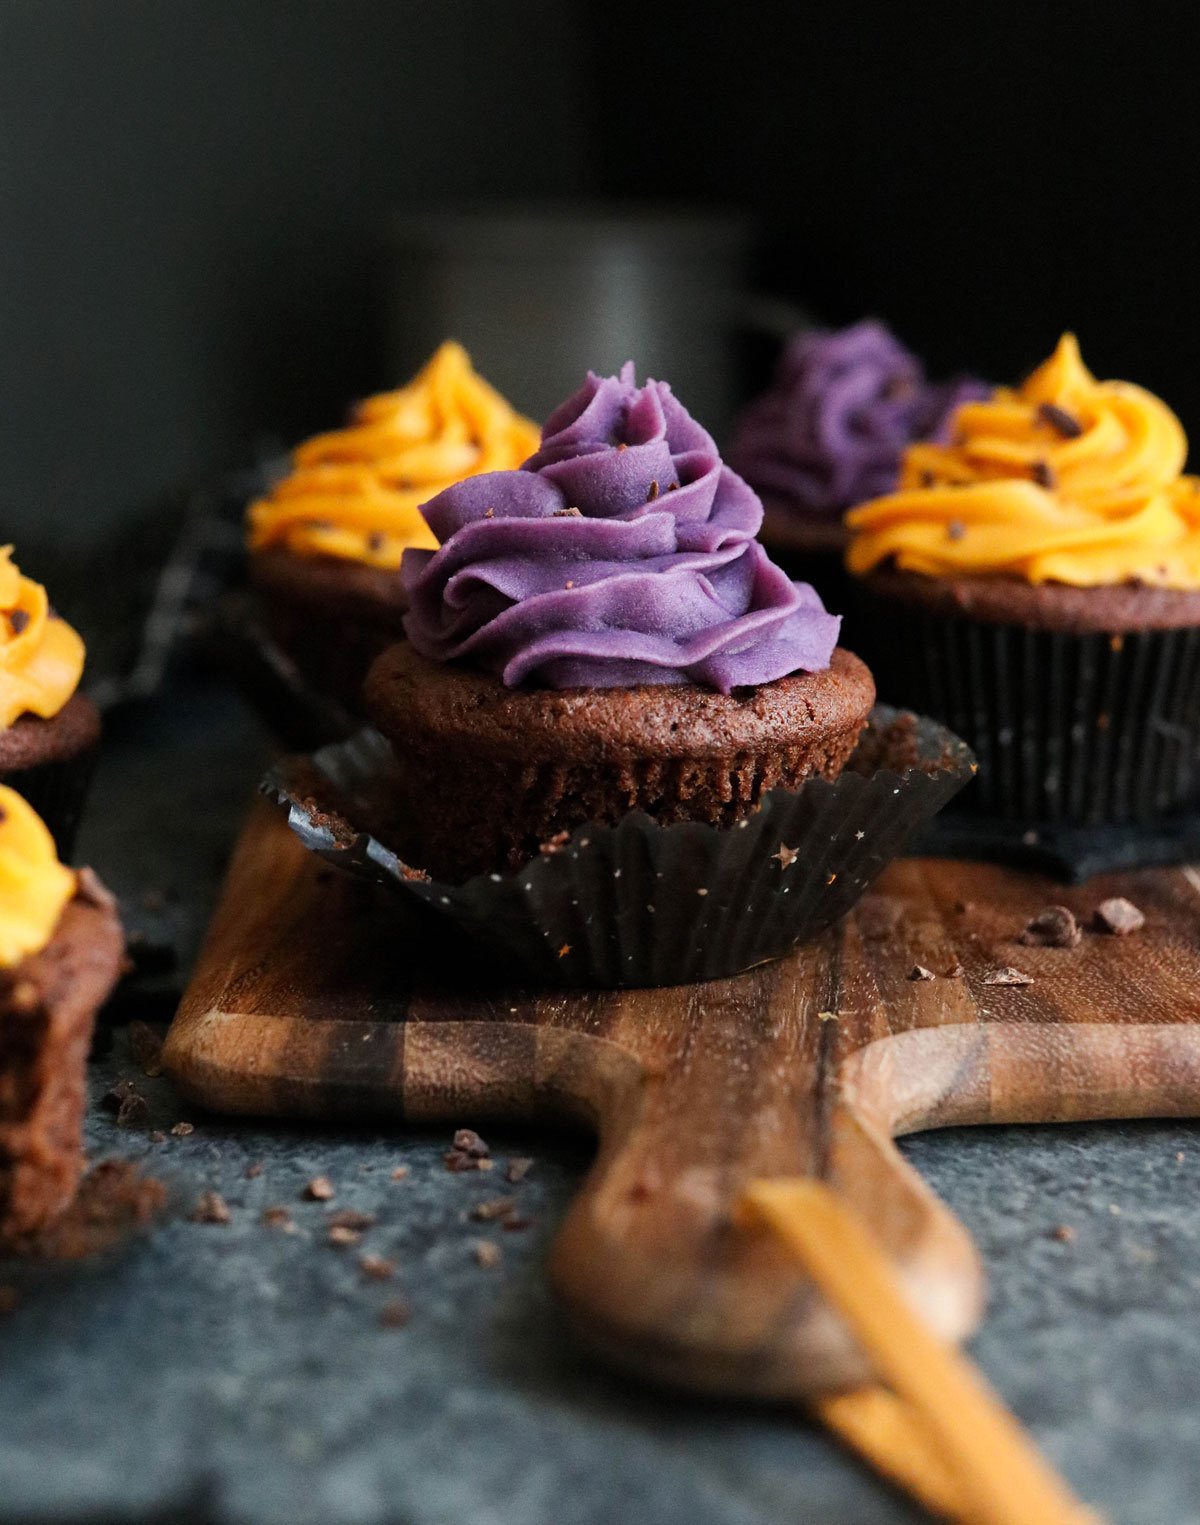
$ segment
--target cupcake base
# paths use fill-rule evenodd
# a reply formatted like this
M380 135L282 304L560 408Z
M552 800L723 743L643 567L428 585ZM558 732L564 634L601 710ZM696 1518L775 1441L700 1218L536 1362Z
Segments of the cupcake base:
M528 862L544 844L586 822L612 823L639 809L663 826L682 820L727 827L756 809L763 795L774 789L797 790L809 777L836 778L854 748L875 699L872 677L860 659L839 647L829 668L725 695L696 685L647 685L625 689L511 690L490 674L424 659L406 644L387 651L372 668L364 691L369 715L395 748L406 800L415 805L401 831L415 859L440 877L455 880Z
M54 837L60 859L70 859L96 761L102 726L100 713L90 699L77 692L57 715L47 719L24 715L0 734L0 782L18 791L38 813Z
M972 808L1031 829L1046 825L1089 826L1152 823L1187 806L1200 792L1200 595L1141 588L1081 589L1020 583L1013 579L937 579L884 571L864 579L856 627L883 692L942 720L971 745L980 760L979 781L968 802Z

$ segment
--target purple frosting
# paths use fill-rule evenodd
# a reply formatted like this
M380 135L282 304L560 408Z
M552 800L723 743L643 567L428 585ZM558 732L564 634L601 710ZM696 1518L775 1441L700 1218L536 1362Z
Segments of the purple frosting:
M746 409L739 422L729 454L730 462L763 496L811 514L831 516L896 488L903 451L913 440L947 440L953 415L960 403L990 395L991 387L965 376L943 384L929 383L920 362L878 321L864 321L838 332L814 331L796 335L786 347L770 389Z
M699 683L723 692L829 666L840 625L809 585L792 582L755 538L763 513L756 494L722 462L714 442L660 381L638 386L629 362L618 377L589 378L545 423L540 450L518 470L481 474L447 488L422 508L441 549L405 551L402 570L409 603L405 629L416 651L434 660L467 662L500 675L505 684L557 688Z

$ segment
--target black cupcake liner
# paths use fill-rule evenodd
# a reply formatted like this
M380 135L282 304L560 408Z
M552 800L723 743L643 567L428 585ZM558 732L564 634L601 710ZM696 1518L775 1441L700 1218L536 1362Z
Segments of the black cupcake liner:
M969 798L969 808L1024 827L1153 824L1195 802L1200 787L1200 628L1070 634L929 613L864 594L857 625L881 690L939 719L964 738L978 755L979 779Z
M797 791L772 790L756 813L727 830L692 822L661 826L637 811L612 826L582 825L563 843L516 870L480 875L458 885L435 882L404 862L372 833L372 826L394 814L400 780L390 744L369 730L306 758L287 758L267 775L262 789L287 810L290 825L307 848L339 868L387 886L411 903L436 913L496 958L542 984L610 987L669 985L729 976L783 955L839 919L905 845L974 774L974 758L963 742L936 723L879 706L848 768L835 780L811 779Z
M42 819L54 838L59 857L64 862L70 862L99 751L98 745L92 745L69 758L0 773L0 781L24 797Z

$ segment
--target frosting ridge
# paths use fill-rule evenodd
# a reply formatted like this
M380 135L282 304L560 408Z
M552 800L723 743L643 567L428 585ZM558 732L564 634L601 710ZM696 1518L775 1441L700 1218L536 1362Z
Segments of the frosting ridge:
M49 719L61 710L76 691L82 675L85 656L84 642L70 625L52 613L44 586L23 575L11 560L12 546L0 548L0 728L7 728L25 713Z
M1029 581L1098 586L1134 581L1167 588L1200 589L1200 480L1183 474L1188 442L1176 415L1155 395L1126 381L1097 381L1083 363L1075 336L1063 335L1053 355L1017 389L999 388L987 401L964 404L955 414L953 444L915 444L906 452L899 490L850 512L846 521L852 535L846 565L860 575L887 561L903 570L935 576L1009 575Z
M75 893L77 879L72 871L59 862L52 836L32 807L15 791L0 784L0 967L9 968L42 949L50 940L65 906Z
M812 330L795 335L785 347L770 387L742 412L729 453L730 464L764 497L805 514L833 518L855 504L891 490L898 482L902 452L914 439L946 439L952 414L960 402L987 394L986 384L964 376L939 385L930 382L919 360L881 322L867 319L839 331Z
M406 552L402 569L409 603L405 629L417 653L439 661L463 660L497 673L507 686L604 687L696 682L724 691L828 667L840 625L809 585L792 582L755 538L762 521L762 505L748 485L722 462L714 442L661 381L637 385L631 361L614 377L589 377L546 421L540 449L518 470L476 476L446 489L423 508L440 550Z
M293 469L247 511L250 549L279 546L299 555L334 557L394 570L408 545L435 546L419 506L448 485L474 473L516 467L537 448L538 431L476 373L463 346L449 340L441 345L421 372L405 387L369 398L357 405L350 426L309 439L292 453Z

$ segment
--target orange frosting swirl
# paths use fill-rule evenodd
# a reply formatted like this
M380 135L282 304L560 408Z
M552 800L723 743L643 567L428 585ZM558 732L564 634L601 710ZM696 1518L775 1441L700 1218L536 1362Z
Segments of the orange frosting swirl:
M465 349L446 341L412 382L398 390L376 396L358 404L350 427L314 437L294 451L292 472L247 511L250 549L281 547L300 555L342 558L385 569L397 568L407 547L436 548L436 541L420 513L420 506L457 481L484 472L515 469L538 448L539 429L520 415L474 371Z
M76 691L83 672L85 653L83 640L69 624L51 613L45 587L22 575L11 559L12 547L1 547L0 552L0 728L6 728L25 713L48 719L57 714Z
M1200 479L1182 475L1188 444L1179 420L1161 400L1140 387L1122 381L1097 381L1084 366L1074 335L1065 334L1051 357L1017 389L1000 389L987 401L966 403L955 413L952 445L916 444L905 453L898 491L852 510L845 521L852 534L846 565L858 575L888 562L901 570L946 577L1005 575L1036 583L1052 581L1081 587L1132 582L1188 590L1200 588Z
M52 836L32 807L15 791L0 784L0 967L10 968L46 946L53 934L65 906L76 892L75 874L59 862Z

